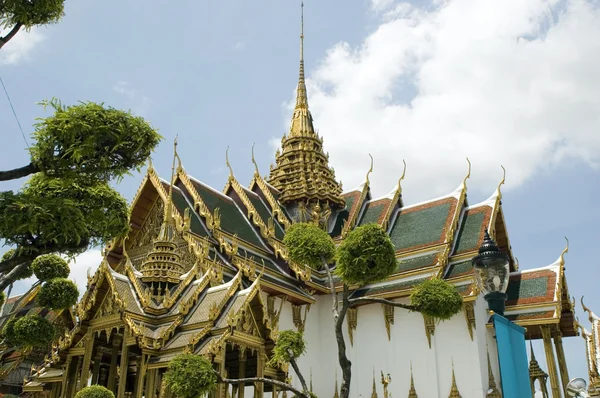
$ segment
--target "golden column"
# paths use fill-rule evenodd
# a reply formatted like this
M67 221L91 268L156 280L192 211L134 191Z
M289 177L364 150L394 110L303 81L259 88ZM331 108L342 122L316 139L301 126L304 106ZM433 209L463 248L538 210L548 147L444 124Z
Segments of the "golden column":
M86 386L89 378L90 372L91 359L94 346L94 335L93 331L89 330L84 338L86 340L84 344L85 348L85 352L84 354L81 375L78 385L75 392L79 391L81 389Z
M142 398L143 394L144 386L144 381L146 374L146 370L148 355L143 353L138 358L136 363L137 371L136 380L136 384L134 388L134 398Z
M66 396L66 392L67 384L70 382L69 377L71 365L72 357L71 355L68 355L65 364L63 372L63 376L62 380L61 391L60 396L62 397Z
M559 385L559 381L555 357L552 345L552 331L548 325L542 325L540 327L542 334L543 339L547 365L550 378L551 387L552 393L552 398L562 398L561 389Z
M116 372L117 368L117 362L119 351L119 347L121 344L121 340L115 337L113 340L113 345L111 355L111 360L108 379L107 388L115 394L116 380L117 376Z
M117 398L125 398L125 392L127 381L127 376L129 364L129 347L127 344L126 339L124 336L121 350L120 373L119 377L118 390Z
M563 390L566 397L566 387L569 382L569 378L567 365L562 342L562 335L561 331L557 327L554 332L554 341L558 362L558 363Z
M261 347L258 352L257 357L257 377L264 378L264 371L266 363L266 355L264 347ZM256 384L256 392L257 390L256 398L264 398L264 383L260 382Z
M92 379L91 383L92 385L97 384L99 383L100 369L101 362L102 358L102 353L99 349L94 358L94 363L92 373Z
M238 376L240 379L245 377L246 359L247 361L246 349L242 347L240 347L239 356L239 374ZM245 391L245 387L244 383L239 383L238 388L239 392L238 393L238 398L244 398Z

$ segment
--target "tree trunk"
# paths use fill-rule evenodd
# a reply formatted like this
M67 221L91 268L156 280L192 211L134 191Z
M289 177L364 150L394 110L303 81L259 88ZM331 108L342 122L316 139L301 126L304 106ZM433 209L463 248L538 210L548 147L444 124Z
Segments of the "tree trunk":
M20 29L22 27L22 23L17 23L5 37L0 38L0 48L1 48L9 41L13 38Z
M240 383L255 383L257 382L274 385L278 387L283 391L290 391L294 393L298 396L304 398L311 398L307 392L303 392L297 389L289 384L275 380L262 377L256 377L236 379L231 379L223 378L217 374L218 382L223 383L229 384L236 385Z
M296 361L293 357L291 351L291 349L288 349L288 354L290 357L290 363L292 366L301 384L304 391L304 392L308 392L308 388L305 380L298 366Z
M38 167L31 163L27 165L19 168L5 171L0 171L0 181L12 180L24 177L39 171Z
M0 277L0 291L2 291L16 280L16 278L22 271L25 268L30 264L29 262L25 262L20 264L15 267L9 272Z
M351 363L346 354L346 345L343 333L343 325L346 314L349 307L349 303L348 299L349 293L348 286L344 283L342 298L342 305L337 319L335 323L335 333L338 346L338 355L339 363L342 369L342 374L343 378L340 393L340 398L350 398L351 367Z

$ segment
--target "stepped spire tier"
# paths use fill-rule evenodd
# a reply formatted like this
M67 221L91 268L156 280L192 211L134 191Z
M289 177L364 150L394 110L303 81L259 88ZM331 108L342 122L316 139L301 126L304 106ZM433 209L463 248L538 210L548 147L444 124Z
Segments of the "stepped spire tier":
M303 27L303 14L302 12L299 78L298 82L296 102L288 135L282 138L281 150L276 152L276 164L271 169L269 183L281 192L280 202L287 206L297 204L301 202L313 207L318 206L319 211L329 206L333 208L343 208L345 204L342 194L341 184L337 182L333 168L329 167L329 156L323 152L323 140L314 129L312 116L309 109L304 72L303 45L304 38ZM299 218L303 218L300 213Z

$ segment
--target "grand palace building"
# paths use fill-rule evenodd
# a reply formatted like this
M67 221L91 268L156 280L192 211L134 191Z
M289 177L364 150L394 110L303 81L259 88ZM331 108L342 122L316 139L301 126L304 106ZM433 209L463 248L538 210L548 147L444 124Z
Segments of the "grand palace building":
M486 303L476 287L471 259L475 256L487 230L510 260L511 271L505 317L526 329L526 340L543 340L544 350L534 354L546 357L546 370L532 356L529 370L536 389L544 389L550 397L564 397L569 376L561 339L579 335L587 341L590 384L599 387L600 343L599 319L588 309L593 328L586 332L576 321L565 270L565 250L557 247L555 263L521 271L513 253L502 207L501 182L488 199L480 203L468 202L467 177L449 194L417 204L404 203L401 186L404 175L385 197L372 197L369 176L357 188L343 192L313 124L305 83L304 62L301 56L296 102L289 130L282 140L267 178L260 175L257 165L249 185L242 185L231 171L223 189L215 189L195 178L175 153L173 179L162 179L150 165L131 205L130 236L107 247L102 263L93 275L89 275L86 292L73 311L43 313L64 331L48 351L32 352L0 344L0 391L50 398L69 397L88 384L100 384L112 390L116 397L173 397L162 378L172 358L184 352L207 356L221 375L233 378L260 376L300 384L294 372L286 367L271 367L268 363L279 331L289 329L303 330L308 352L299 359L299 365L317 397L337 397L341 380L326 273L290 261L282 240L291 224L300 221L317 223L339 244L354 227L378 222L388 233L396 249L397 269L386 281L352 288L351 297L378 297L406 303L413 288L429 278L443 278L455 286L465 300L462 312L441 323L420 314L381 304L368 304L349 310L345 331L352 368L352 397L502 397L497 347ZM293 395L259 383L233 386L219 385L213 397L289 397ZM35 305L36 287L21 296L10 298L0 312L0 322L42 310Z

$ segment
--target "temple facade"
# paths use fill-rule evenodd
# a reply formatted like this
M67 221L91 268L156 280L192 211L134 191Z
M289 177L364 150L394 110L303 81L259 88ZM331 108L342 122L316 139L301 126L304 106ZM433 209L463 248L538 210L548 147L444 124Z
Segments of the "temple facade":
M487 306L476 286L471 260L482 243L485 229L509 257L511 272L505 317L526 328L526 339L543 340L548 369L539 369L535 383L542 381L550 397L562 397L569 378L561 338L579 335L565 275L565 250L557 248L555 263L521 271L513 253L502 207L501 183L486 201L470 204L467 197L468 175L457 183L458 188L442 197L415 204L403 203L401 169L397 185L384 197L372 198L368 172L361 186L345 192L335 176L310 113L301 56L296 103L288 133L283 138L268 177L262 177L255 162L255 174L248 185L242 185L231 170L224 188L218 191L191 176L175 152L172 179L164 180L150 165L132 203L129 236L108 246L98 270L88 277L87 290L74 311L74 320L44 357L25 376L23 391L37 397L71 397L87 384L100 384L112 390L118 398L173 397L162 378L172 358L184 352L207 356L221 375L233 378L260 376L300 384L290 368L268 365L279 331L289 329L303 330L308 350L299 360L299 366L317 397L336 397L341 379L334 336L330 293L326 274L290 261L282 239L292 222L316 222L339 244L354 227L374 222L386 229L396 249L397 269L387 281L352 288L352 296L385 298L407 303L412 289L424 280L441 277L452 283L464 298L464 310L441 324L426 316L381 304L367 304L348 311L345 333L353 375L351 389L352 397L502 397L496 344ZM218 386L213 397L292 397L267 384ZM589 348L590 377L598 382L598 317L592 333L583 332Z

